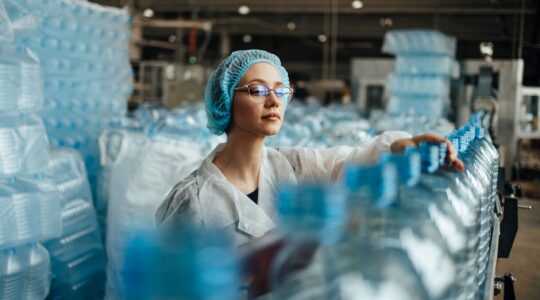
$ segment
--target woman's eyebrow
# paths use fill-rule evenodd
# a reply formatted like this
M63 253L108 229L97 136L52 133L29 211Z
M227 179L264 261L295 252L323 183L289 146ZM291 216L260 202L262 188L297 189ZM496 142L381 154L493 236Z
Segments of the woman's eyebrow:
M253 79L248 82L248 83L257 82L265 83L266 84L267 82L265 80L256 78L257 79Z
M258 82L266 84L268 84L268 82L262 79L256 78L257 79L253 79L248 82L248 84L254 82ZM280 81L276 81L275 83L274 81L274 86L279 86L284 84Z

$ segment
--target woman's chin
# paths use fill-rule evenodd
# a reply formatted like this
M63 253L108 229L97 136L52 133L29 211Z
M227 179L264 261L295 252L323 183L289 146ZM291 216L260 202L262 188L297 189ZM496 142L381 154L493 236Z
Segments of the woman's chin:
M279 133L281 126L277 126L278 125L274 126L266 126L261 130L264 135L267 136L271 136L276 135Z

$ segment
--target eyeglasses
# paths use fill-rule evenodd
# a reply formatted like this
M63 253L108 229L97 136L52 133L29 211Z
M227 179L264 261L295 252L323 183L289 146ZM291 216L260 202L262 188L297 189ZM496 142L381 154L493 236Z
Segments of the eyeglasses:
M273 91L276 97L284 102L288 102L292 98L293 90L292 88L284 86L279 86L273 89L270 88L263 84L257 83L251 83L247 85L233 89L236 91L246 91L251 99L257 103L261 103L265 102L271 91Z

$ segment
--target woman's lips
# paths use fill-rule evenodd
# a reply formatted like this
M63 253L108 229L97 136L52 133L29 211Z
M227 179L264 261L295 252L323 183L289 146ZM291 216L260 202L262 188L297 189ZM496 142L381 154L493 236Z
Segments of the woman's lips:
M279 114L275 113L269 113L271 114L264 115L262 118L263 120L276 121L281 119Z

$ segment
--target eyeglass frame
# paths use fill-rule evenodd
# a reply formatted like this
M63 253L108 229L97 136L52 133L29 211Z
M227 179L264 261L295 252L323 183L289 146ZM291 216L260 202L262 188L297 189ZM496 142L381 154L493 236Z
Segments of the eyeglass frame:
M266 87L269 91L269 93L266 97L270 96L270 92L273 92L276 97L284 101L290 101L294 92L294 89L290 87L283 86L283 85L277 87L280 88L286 88L290 90L289 97L287 100L285 100L277 96L277 94L275 91L276 88L271 88L264 84L263 83L251 82L244 86L238 87L234 89L235 93L237 91L241 91L248 92L248 95L251 100L257 103L259 103L253 99L249 92L249 86L257 84L258 85L262 85ZM265 101L261 102L260 103L265 103L263 102Z

